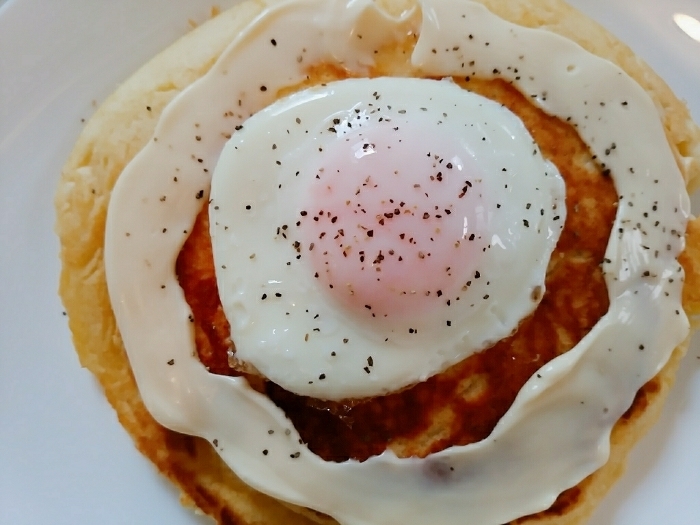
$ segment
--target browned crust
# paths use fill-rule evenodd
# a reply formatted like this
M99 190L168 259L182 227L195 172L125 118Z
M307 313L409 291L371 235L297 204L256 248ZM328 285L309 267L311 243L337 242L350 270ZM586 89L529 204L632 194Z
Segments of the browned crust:
M328 461L343 461L349 458L361 461L390 449L399 457L423 457L451 446L466 445L486 438L511 405L524 384L534 373L552 359L574 347L595 325L609 308L609 298L601 266L617 209L618 198L612 178L603 174L602 167L594 165L591 152L572 126L547 114L533 105L529 99L503 80L456 79L462 87L503 104L520 118L539 146L543 156L556 165L566 184L566 222L547 269L544 294L535 312L521 321L517 331L486 350L473 355L420 383L391 394L374 398L327 401L292 394L256 375L246 377L258 391L263 392L286 413L309 450ZM211 373L229 375L241 374L241 365L228 357L231 347L230 328L219 299L209 229L208 207L203 206L177 259L176 273L185 298L192 310L195 341L200 360ZM317 66L309 77L314 82L326 81L330 69L331 79L343 78L345 72ZM383 76L386 71L372 70L369 74Z
M313 512L300 513L247 487L222 462L207 442L163 429L148 414L138 394L112 314L106 288L102 256L104 224L110 191L123 167L148 140L160 111L174 96L208 70L228 42L263 6L252 1L222 14L180 40L129 79L102 106L86 126L63 171L56 198L57 222L56 229L61 241L62 270L59 290L69 316L69 323L81 364L91 370L101 383L123 426L132 436L138 449L183 491L183 503L196 506L222 523L257 524L305 524L332 521ZM697 151L700 135L683 104L675 98L665 83L610 34L558 0L481 0L500 16L523 25L545 27L569 37L593 52L616 62L652 94L676 156L693 157L683 173L691 186L698 180L699 165ZM613 431L611 461L560 500L553 508L518 523L572 525L583 521L623 471L628 451L658 417L685 348L678 348L668 364L638 399L627 418L623 418ZM697 220L689 226L688 249L682 260L688 274L683 303L691 315L700 314L700 224Z

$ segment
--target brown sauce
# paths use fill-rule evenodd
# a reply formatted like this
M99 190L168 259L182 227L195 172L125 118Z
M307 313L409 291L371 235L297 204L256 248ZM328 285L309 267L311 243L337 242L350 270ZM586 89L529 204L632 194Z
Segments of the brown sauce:
M586 146L571 126L540 111L516 90L502 81L476 81L462 82L464 87L500 101L521 117L539 145L545 157L555 163L566 181L567 218L564 230L548 267L545 292L535 313L522 321L517 332L488 349L469 358L424 382L397 393L369 399L340 402L320 401L293 394L270 382L256 376L247 376L254 388L264 392L287 414L310 449L326 460L343 461L349 458L364 460L389 448L400 456L424 456L450 446L468 444L484 439L511 405L516 395L528 378L548 361L572 348L586 335L608 309L608 297L600 266L616 211L617 195L611 179L596 166ZM241 375L236 366L230 364L228 351L232 348L229 329L218 298L208 226L208 213L204 206L177 262L177 273L187 301L192 308L196 342L200 359L213 374Z

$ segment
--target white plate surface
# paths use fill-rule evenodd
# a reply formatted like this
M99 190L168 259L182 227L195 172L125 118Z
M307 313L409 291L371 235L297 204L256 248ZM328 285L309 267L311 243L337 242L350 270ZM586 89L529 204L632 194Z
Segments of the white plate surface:
M199 525L209 522L180 507L177 494L135 449L90 374L79 366L56 292L59 269L52 200L59 172L85 120L114 88L141 64L188 29L188 21L205 21L212 4L207 0L123 0L115 2L0 0L0 523L22 525L41 523L80 524L168 523L172 525ZM677 385L658 424L633 452L627 474L613 489L595 515L590 525L697 525L700 521L700 446L700 339L696 339L679 375ZM684 34L673 22L673 13L685 13L700 19L700 0L574 0L575 5L616 33L653 66L689 105L696 120L700 120L700 44Z

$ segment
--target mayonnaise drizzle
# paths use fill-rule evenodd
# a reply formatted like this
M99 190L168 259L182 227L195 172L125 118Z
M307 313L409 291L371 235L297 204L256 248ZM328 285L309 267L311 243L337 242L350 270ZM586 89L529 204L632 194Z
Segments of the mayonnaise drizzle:
M683 271L675 258L682 250L690 200L652 101L642 88L616 66L589 53L563 37L544 31L519 27L502 20L477 3L464 0L422 0L422 23L416 9L392 19L369 1L290 0L270 6L230 45L210 72L175 99L162 114L153 139L123 172L111 196L106 233L105 262L111 301L142 398L154 418L171 429L208 438L229 466L247 483L276 497L330 514L344 524L447 524L494 525L550 507L558 494L581 480L607 461L611 428L632 402L637 389L656 374L688 332L688 322L681 306ZM309 452L283 413L268 399L252 390L244 379L210 375L196 357L190 312L174 273L175 260L202 204L208 199L209 178L226 138L246 117L272 102L277 89L303 81L307 65L330 60L361 74L372 61L376 45L412 33L421 35L411 59L416 68L428 75L500 77L512 82L545 111L571 121L611 174L621 199L603 266L611 302L609 311L574 349L544 366L526 384L488 439L468 446L452 447L423 459L397 459L390 451L363 462L329 463Z

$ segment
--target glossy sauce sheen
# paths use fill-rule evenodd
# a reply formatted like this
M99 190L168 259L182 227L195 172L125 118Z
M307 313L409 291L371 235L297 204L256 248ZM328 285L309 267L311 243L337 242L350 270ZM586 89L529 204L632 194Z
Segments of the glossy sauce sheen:
M638 390L656 374L688 332L688 320L681 306L684 274L676 258L683 250L689 203L682 176L653 102L644 90L615 65L590 54L567 39L542 30L532 30L510 24L474 2L458 0L422 0L417 8L392 18L370 1L289 0L272 5L226 50L211 70L164 109L152 140L125 169L111 194L105 238L105 268L112 306L143 402L156 420L169 429L204 437L247 484L272 496L325 513L348 525L448 523L458 525L467 514L475 525L502 523L551 507L559 494L583 480L608 460L609 432L631 406ZM207 197L209 178L225 142L244 118L273 103L279 90L304 83L309 64L340 63L355 75L366 76L379 48L408 40L416 45L393 56L391 74L463 78L500 78L517 86L534 105L573 124L593 153L603 160L617 190L617 211L601 266L610 301L607 311L579 343L541 367L526 381L513 403L486 438L470 445L449 447L424 458L397 458L401 439L391 442L387 451L363 461L331 462L313 454L280 408L245 379L208 373L197 356L196 341L217 334L211 325L196 337L192 315L175 275L176 259ZM571 228L577 215L597 208L584 198L567 213ZM596 320L583 317L579 332L584 333ZM573 231L588 231L588 221L580 221ZM247 75L227 75L228 71L247 71ZM238 96L242 107L231 113Z
M516 334L418 385L387 396L343 402L322 401L293 394L268 381L264 382L264 391L287 415L311 450L326 460L344 461L350 458L364 460L391 447L400 457L424 456L453 445L465 445L485 438L510 406L525 381L547 362L576 345L607 310L609 302L600 267L616 210L617 196L611 180L599 168L587 170L573 161L592 157L572 127L534 107L516 89L501 81L460 81L464 87L503 103L523 120L546 157L557 165L567 184L567 223L551 260L546 280L546 292L536 312L522 322ZM212 373L238 375L236 364L229 361L231 345L227 323L218 299L206 207L204 207L178 259L179 282L193 311L199 357ZM258 384L263 380L248 376Z

